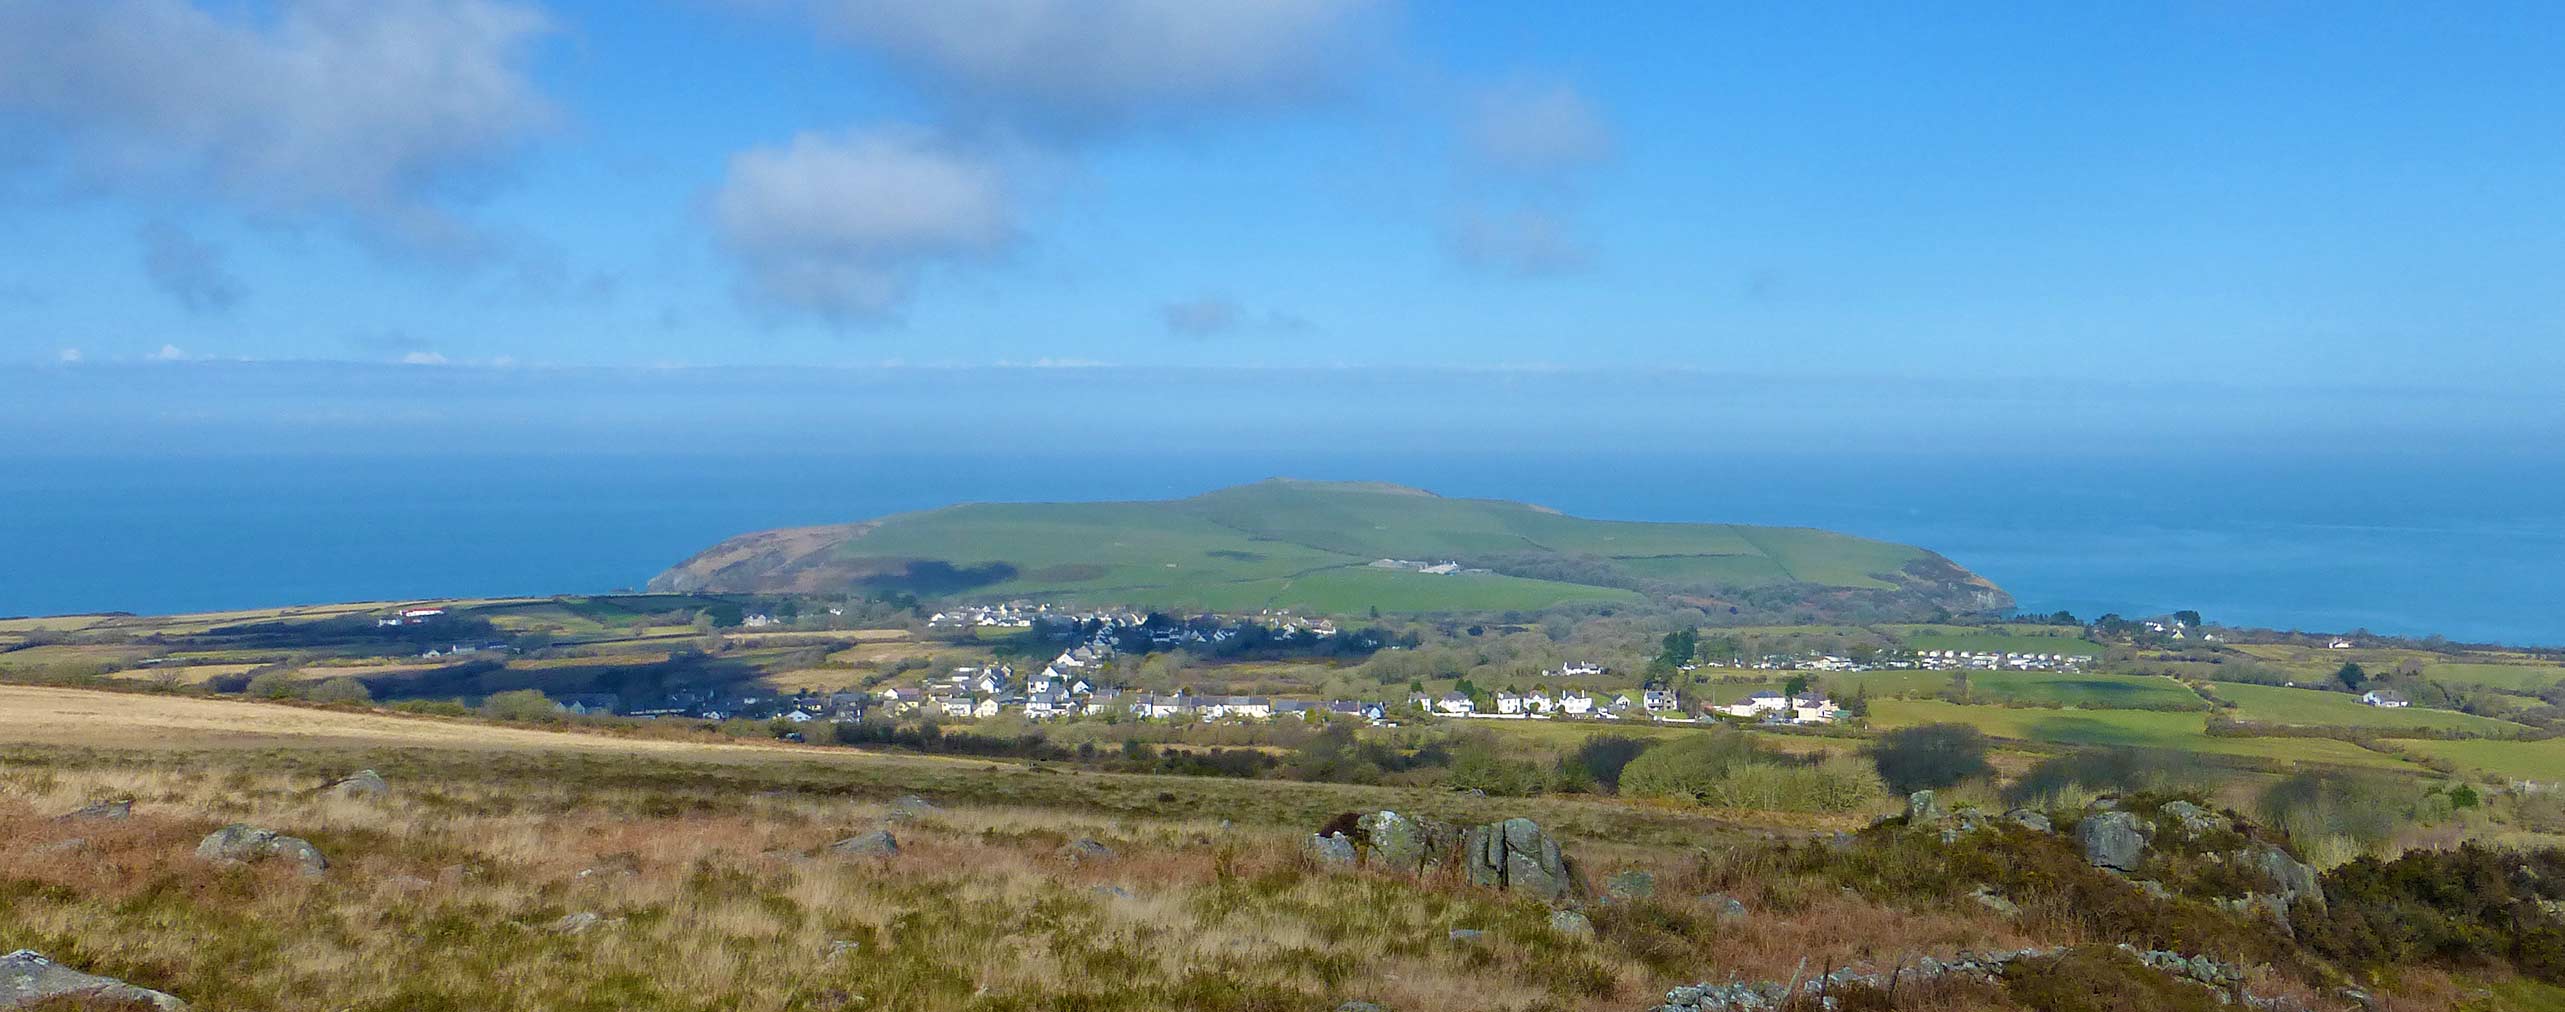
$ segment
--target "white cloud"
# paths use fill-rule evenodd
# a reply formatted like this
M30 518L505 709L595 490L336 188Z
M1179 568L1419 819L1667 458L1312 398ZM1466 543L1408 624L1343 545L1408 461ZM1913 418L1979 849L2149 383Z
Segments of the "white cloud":
M1583 244L1575 238L1571 224L1558 213L1528 207L1505 212L1473 211L1459 216L1447 229L1446 242L1453 255L1465 265L1520 277L1551 275L1582 268L1591 258Z
M754 149L734 156L712 203L713 223L724 246L741 259L745 275L742 293L751 303L813 313L837 321L878 318L895 312L913 291L919 271L929 263L990 257L1014 237L1013 210L1004 171L995 162L956 151L914 131L892 129L848 134L801 133L784 146Z
M472 231L448 210L455 198L555 117L524 67L533 43L550 29L546 17L531 7L499 0L280 0L271 17L245 13L234 3L205 9L180 0L0 0L0 115L15 114L47 126L74 170L92 184L151 192L203 193L233 201L256 215L345 215L368 238L387 238L407 248L454 250L474 243Z
M398 363L406 365L437 366L448 364L448 360L442 354L431 351L414 351L403 354Z
M148 358L155 361L185 361L191 358L189 354L173 344L164 344L158 351L151 354Z
M227 309L243 297L244 285L226 268L223 251L169 222L155 222L145 225L137 234L143 245L143 262L147 279L191 313L208 313Z
M827 33L883 57L942 99L966 112L1047 133L1089 133L1153 119L1177 119L1241 107L1280 107L1328 95L1338 89L1348 68L1366 61L1390 22L1386 0L800 0Z
M1477 156L1495 168L1537 175L1579 169L1608 159L1615 145L1611 129L1596 106L1571 85L1555 84L1517 84L1488 89L1478 96L1465 133Z
M73 347L64 347L57 353L57 361L68 364L81 362L84 356L80 348Z

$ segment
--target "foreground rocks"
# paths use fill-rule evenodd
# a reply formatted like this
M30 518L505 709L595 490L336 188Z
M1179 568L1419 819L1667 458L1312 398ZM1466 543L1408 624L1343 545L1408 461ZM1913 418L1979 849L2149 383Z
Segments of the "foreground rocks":
M1472 883L1556 902L1571 898L1583 891L1572 861L1565 855L1560 845L1532 820L1519 817L1467 828L1427 818L1380 810L1354 818L1355 838L1338 837L1354 849L1361 864L1417 875L1456 871ZM1313 851L1325 847L1320 860L1334 863L1343 853L1321 836L1310 841Z
M59 818L69 821L116 821L130 818L134 803L129 797L91 804L64 814Z
M2101 811L2089 815L2076 825L2075 834L2089 862L2098 867L2126 872L2138 870L2148 841L2148 830L2145 823L2132 813L2124 811Z
M148 1004L162 1010L187 1010L187 1002L166 993L129 984L117 979L85 973L59 965L32 950L20 950L0 957L0 1009L15 1008L49 1000L69 1002L90 1001Z
M1895 984L1915 984L1949 977L1996 982L2018 961L2053 958L2069 951L2065 946L1990 953L1962 953L1953 961L1925 957L1888 971L1850 967L1793 982L1708 982L1672 988L1653 1012L1742 1012L1779 1009L1796 997L1818 995L1824 1008L1836 1006L1829 993L1852 987L1886 989ZM2175 980L2209 989L2222 1005L2235 1000L2246 975L2244 968L2202 955L2187 956L2167 950L2142 950L2122 943L2115 948L2141 965ZM2245 1007L2280 1012L2300 1008L2294 1001L2241 994Z
M247 863L271 858L297 865L305 875L319 876L327 870L329 862L315 846L300 838L283 835L271 830L235 823L210 834L201 841L196 852L200 859L220 863Z

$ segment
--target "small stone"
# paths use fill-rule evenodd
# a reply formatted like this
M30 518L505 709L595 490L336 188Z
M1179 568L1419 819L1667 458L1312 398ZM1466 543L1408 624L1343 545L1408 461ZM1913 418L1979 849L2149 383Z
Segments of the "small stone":
M1449 931L1449 939L1453 941L1466 942L1475 942L1481 939L1485 934L1483 930L1462 928Z
M19 950L0 957L0 1008L13 1008L58 998L85 1008L87 1002L147 1004L165 1012L183 1012L189 1005L177 997L108 977L89 974L59 965L31 950Z
M920 796L912 794L902 796L891 803L884 821L897 822L911 822L923 817L939 813L941 809L930 801Z
M1748 916L1748 910L1738 899L1723 893L1710 893L1697 898L1699 902L1712 909L1718 921L1722 923L1734 923L1746 920Z
M1352 842L1341 834L1313 835L1305 841L1304 847L1319 863L1327 865L1352 865L1357 859L1357 852Z
M1356 1000L1348 1000L1337 1007L1336 1012L1386 1012L1386 1008L1382 1005L1373 1002Z
M2017 905L1987 885L1980 885L1971 894L1971 898L1988 909L2006 917L2018 916L2021 911Z
M858 941L839 939L829 941L822 947L821 952L822 958L833 959L858 953L861 945Z
M388 783L377 773L369 768L324 786L320 792L323 796L347 800L368 800L379 799L388 795Z
M1572 910L1559 910L1553 912L1550 918L1550 928L1559 934L1580 938L1591 938L1594 934L1594 928L1589 918L1583 913Z
M1940 821L1947 814L1939 804L1933 790L1919 790L1909 795L1907 817L1909 826L1919 826Z
M1630 870L1615 874L1607 880L1606 891L1612 897L1624 900L1644 899L1652 896L1655 882L1652 874L1644 871Z
M2005 817L2018 825L2041 832L2054 832L2054 826L2048 816L2038 811L2026 808L2017 808L2007 813Z
M568 935L577 935L582 934L596 927L602 920L601 916L591 911L581 911L566 915L554 923L549 929L553 934Z
M1093 888L1093 892L1100 896L1111 899L1134 899L1136 895L1126 888L1118 885L1100 885Z
M894 836L887 830L877 830L838 841L829 845L828 850L836 854L850 856L873 856L886 857L895 855L900 851Z
M217 862L246 862L272 857L295 863L308 875L319 875L326 871L328 862L318 849L305 840L242 824L232 824L210 834L200 842L197 852L199 859Z
M89 840L81 837L71 837L35 848L33 852L37 854L60 854L86 852L90 847Z
M1109 860L1115 856L1114 851L1100 842L1091 838L1080 838L1063 845L1059 854L1073 865L1096 860Z
M60 816L65 820L122 820L130 817L134 803L131 798L106 801L87 805Z

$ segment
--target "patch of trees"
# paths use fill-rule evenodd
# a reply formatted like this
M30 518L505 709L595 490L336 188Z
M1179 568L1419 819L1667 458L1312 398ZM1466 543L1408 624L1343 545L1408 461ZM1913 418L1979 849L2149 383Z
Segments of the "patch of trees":
M1987 736L1976 727L1958 724L1929 724L1887 732L1868 751L1881 779L1894 792L1905 795L1919 790L1948 788L1967 780L1990 776L1994 770L1985 758L1989 747Z

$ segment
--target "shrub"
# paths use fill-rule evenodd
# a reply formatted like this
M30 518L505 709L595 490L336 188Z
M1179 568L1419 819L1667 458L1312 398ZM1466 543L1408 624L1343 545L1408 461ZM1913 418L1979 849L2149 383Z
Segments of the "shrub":
M1607 792L1619 792L1624 769L1648 749L1649 742L1624 736L1612 735L1596 735L1586 738L1571 756L1567 764L1580 771Z
M292 679L290 671L271 670L252 677L242 691L246 694L258 698L279 699L292 698L300 689Z
M2565 983L2565 924L2547 906L2565 898L2565 851L2549 849L2527 854L2508 853L2471 842L2449 851L2412 851L2390 862L2364 856L2327 872L2321 879L2328 903L2322 908L2302 903L2291 915L2299 940L2320 953L2349 964L2376 969L2430 962L2453 968L2484 968L2507 960L2515 971L2552 983Z
M481 707L482 712L489 717L502 720L531 721L548 720L557 716L558 711L552 700L538 689L523 689L495 693L486 698Z
M351 677L340 677L324 681L310 692L309 698L315 702L360 705L370 704L374 699L363 682Z
M2285 777L2265 789L2256 800L2256 815L2264 824L2284 830L2319 867L2337 864L2359 853L2374 852L2385 846L2411 810L2411 793L2381 777L2309 772Z
M1858 811L1881 799L1885 789L1871 766L1856 759L1837 758L1818 765L1788 765L1752 762L1735 765L1702 797L1707 803L1728 807L1772 811L1835 813Z
M1701 734L1684 736L1645 751L1626 765L1619 778L1624 794L1645 797L1678 797L1698 800L1710 796L1731 770L1752 760L1754 754L1752 745L1742 734L1724 729L1714 729Z
M1891 731L1869 750L1880 777L1897 793L1904 794L1920 790L1945 788L1969 779L1991 775L1993 770L1984 757L1988 749L1988 738L1975 727L1957 724L1931 724Z
M2002 794L2006 804L2061 808L2079 799L2078 794L2131 793L2178 790L2198 786L2205 780L2197 756L2168 751L2118 748L2080 750L2041 761L2006 787Z

